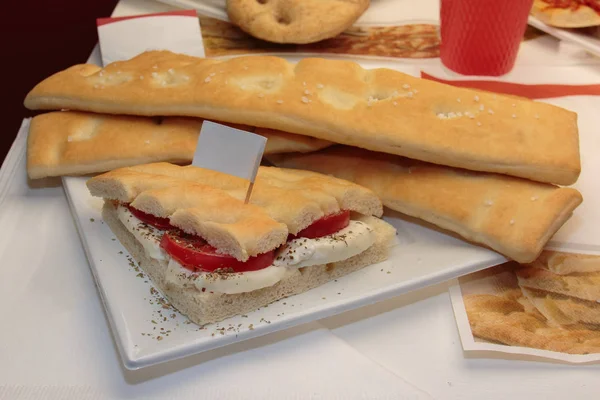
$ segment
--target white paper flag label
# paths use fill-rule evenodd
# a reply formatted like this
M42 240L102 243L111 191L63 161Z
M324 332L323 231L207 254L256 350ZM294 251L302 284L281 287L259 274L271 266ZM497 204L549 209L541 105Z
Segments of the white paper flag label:
M179 10L171 12L112 18L97 18L98 33L103 65L132 58L148 50L167 50L192 56L201 57L205 56L199 20L195 10Z
M245 179L253 183L261 161L267 140L265 137L249 132L204 120L193 159L192 165L199 167L217 171Z

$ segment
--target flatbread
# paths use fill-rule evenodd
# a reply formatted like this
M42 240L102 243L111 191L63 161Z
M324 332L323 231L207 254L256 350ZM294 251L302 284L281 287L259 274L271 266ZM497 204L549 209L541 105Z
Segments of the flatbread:
M238 57L221 60L191 57L166 51L150 51L125 61L112 63L102 68L89 64L77 65L57 73L38 84L26 97L25 104L30 109L65 109L103 113L155 116L189 116L270 128L439 164L480 171L494 172L563 185L574 184L580 173L580 162L577 113L549 104L446 85L387 69L366 70L351 61L305 58L294 64L282 58L267 56Z
M31 180L50 176L79 175L109 171L118 168L160 161L182 164L188 164L192 162L202 124L202 119L173 117L163 118L155 118L85 113L81 112L66 111L42 114L33 118L30 125L27 150L27 171ZM320 139L273 130L232 124L225 124L267 137L265 154L292 152L311 152L328 146L332 143Z
M510 295L472 294L464 296L463 298L471 329L474 336L493 342L497 342L512 346L521 346L572 354L600 353L600 330L593 330L580 327L569 329L551 326L544 317L534 313L527 312L526 308L533 308L533 305L523 306L529 300L519 295L516 299L513 291L509 291Z
M320 151L306 154L291 153L286 155L268 157L270 161L281 167L307 169L349 180L373 190L387 207L411 216L416 217L459 234L470 241L486 245L512 259L521 262L531 262L536 259L549 239L566 221L583 199L577 190L496 174L479 173L415 161L410 159L343 146L334 146Z

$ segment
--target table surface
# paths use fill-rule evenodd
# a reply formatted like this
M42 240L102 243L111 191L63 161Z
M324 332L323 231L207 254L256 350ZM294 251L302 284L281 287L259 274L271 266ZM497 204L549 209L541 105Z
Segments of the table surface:
M0 378L0 399L34 398L79 399L197 398L316 399L385 399L412 398L465 399L542 398L546 399L595 398L600 391L600 365L568 365L544 362L475 357L462 351L447 290L448 282L323 320L176 361L136 371L126 371L121 364L60 183L56 179L34 184L25 179L25 132L20 132L0 172L0 219L5 235L0 244L2 278L0 282L0 313L3 322L0 331ZM557 41L550 37L541 37L519 54L519 64L535 66L599 72L597 64L563 52ZM123 0L116 6L115 16L169 10L167 5L143 0ZM70 62L82 62L88 54Z

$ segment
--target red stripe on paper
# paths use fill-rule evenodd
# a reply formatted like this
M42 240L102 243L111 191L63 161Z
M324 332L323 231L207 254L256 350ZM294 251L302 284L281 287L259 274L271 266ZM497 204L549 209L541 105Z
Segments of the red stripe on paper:
M421 71L421 78L455 86L460 87L476 89L503 94L512 95L534 99L541 99L568 96L585 95L600 95L600 84L582 85L566 85L544 84L524 84L496 81L474 80L470 81L462 80L446 80L438 78Z
M132 19L149 17L160 16L188 16L197 17L197 13L196 10L178 10L176 11L165 12L159 13L148 14L129 16L120 17L98 18L97 21L97 27L104 25L120 21Z

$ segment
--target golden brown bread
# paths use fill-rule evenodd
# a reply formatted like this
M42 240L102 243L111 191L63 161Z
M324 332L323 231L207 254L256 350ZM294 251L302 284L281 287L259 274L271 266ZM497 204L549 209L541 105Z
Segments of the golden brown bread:
M273 250L286 242L288 234L287 227L271 218L264 209L255 205L247 204L230 196L224 191L206 185L171 177L142 173L125 169L119 169L95 177L87 181L87 185L92 195L130 204L138 210L156 216L169 219L172 225L188 233L200 236L219 251L232 256L239 260L246 261L250 257Z
M261 207L275 220L286 225L290 233L295 234L302 230L321 217L346 209L365 215L381 216L383 211L381 202L372 191L353 183L325 175L309 172L299 175L298 171L269 167L260 167L255 182L250 203ZM88 181L88 187L93 195L130 203L144 191L169 187L182 182L192 182L222 190L230 196L241 201L245 199L248 182L241 178L193 166L178 166L166 163L153 163L115 170L93 178ZM164 209L152 208L148 213L163 216L174 208L163 205ZM178 199L174 199L175 204L181 206Z
M555 274L562 275L577 273L600 272L600 256L589 255L551 251L543 251L535 261L527 265L531 267L546 269Z
M42 114L32 118L28 137L27 166L28 175L32 180L49 176L76 175L100 172L133 165L162 161L188 165L192 161L202 123L201 119L172 117L168 118L155 118L107 115L67 111ZM265 154L283 153L293 151L301 152L318 150L331 144L327 141L268 129L243 126L239 128L268 137Z
M267 41L279 43L295 43L302 44L315 42L336 36L352 25L369 6L369 0L244 0L227 0L227 13L230 21L251 35Z
M516 273L518 280L520 286L559 294L589 301L596 302L600 300L600 272L586 273L567 275L557 275L547 270L529 267L527 268L516 269Z
M600 326L600 303L571 297L525 287L521 287L522 292L526 297L544 316L553 326L571 326L579 324L587 324Z
M457 233L469 240L486 245L512 259L521 262L531 262L537 257L550 237L562 226L582 200L581 194L575 189L565 188L502 175L473 172L425 163L395 156L342 146L335 146L314 153L304 154L292 154L270 157L271 161L282 167L307 169L349 180L374 191L380 198L385 206L411 216L416 217Z
M127 61L112 63L103 68L88 64L77 65L55 74L36 85L25 98L25 105L31 109L70 109L102 113L156 116L191 116L276 129L435 163L473 170L495 172L564 185L575 183L580 172L577 114L549 104L455 87L414 77L388 69L365 70L351 61L306 58L295 64L272 56L250 56L221 60L196 58L164 51L149 51Z
M463 297L466 310L473 335L488 340L514 346L522 346L573 354L587 354L600 352L600 331L587 329L579 327L572 329L566 329L550 326L544 318L526 312L522 303L528 301L524 298L518 300L502 296L486 294L472 294Z

